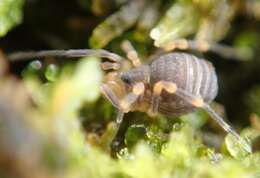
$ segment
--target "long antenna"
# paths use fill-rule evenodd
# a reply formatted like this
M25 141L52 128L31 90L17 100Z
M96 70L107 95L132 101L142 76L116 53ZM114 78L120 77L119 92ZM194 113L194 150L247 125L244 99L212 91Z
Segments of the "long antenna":
M119 62L124 58L114 53L110 52L106 50L100 49L71 49L69 50L49 50L35 51L21 52L17 52L9 54L8 57L10 60L11 61L16 61L27 60L33 58L37 58L50 56L57 57L79 57L92 56L106 58L110 59L110 60L115 62Z

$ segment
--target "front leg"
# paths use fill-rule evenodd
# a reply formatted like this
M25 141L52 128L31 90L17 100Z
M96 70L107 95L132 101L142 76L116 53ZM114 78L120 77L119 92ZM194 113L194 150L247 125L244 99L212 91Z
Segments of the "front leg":
M143 94L145 90L145 86L143 82L139 82L135 84L134 84L131 92L127 94L124 98L120 103L120 108L125 112L129 112L130 108L131 110L131 105L135 102L136 102L139 96L143 95Z
M137 100L139 96L143 95L144 91L145 91L145 87L144 83L140 82L133 84L133 86L131 92L129 92L121 101L118 97L108 84L104 84L101 86L101 90L103 94L112 104L112 105L118 109L118 112L116 121L119 125L121 123L123 118L124 114L125 113L129 112L131 109L131 105Z

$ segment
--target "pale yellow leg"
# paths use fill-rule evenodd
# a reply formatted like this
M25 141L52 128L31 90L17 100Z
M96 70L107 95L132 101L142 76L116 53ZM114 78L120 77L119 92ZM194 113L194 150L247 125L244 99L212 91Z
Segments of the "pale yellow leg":
M182 39L178 39L168 43L163 46L164 50L169 51L176 49L187 50L185 49L197 50L195 51L205 52L210 51L218 54L226 58L230 58L240 60L245 60L251 57L252 56L252 52L250 49L246 48L236 48L224 45L217 43L209 43L208 41L204 40L190 40Z
M105 70L119 70L121 66L120 65L119 63L107 62L103 62L101 65L102 69Z
M139 57L138 58L138 54L132 45L128 40L126 40L122 42L122 48L127 55L128 59L132 62L135 67L139 66L141 65L141 61Z
M200 41L190 40L182 39L179 39L175 40L166 44L165 44L163 48L167 51L170 51L176 49L180 49L184 50L189 49L197 50L203 52L208 51L210 47L209 43L206 41Z
M149 110L149 114L152 115L156 115L158 113L158 109L160 100L160 96L163 90L164 90L171 94L175 93L177 88L176 84L172 82L164 81L160 81L156 83L153 87L152 102Z
M140 96L144 93L145 87L143 83L141 82L137 82L139 83L134 84L132 91L133 92L131 92L126 96L125 97L120 103L120 107L122 111L127 112L130 110L131 104L133 104L138 98Z

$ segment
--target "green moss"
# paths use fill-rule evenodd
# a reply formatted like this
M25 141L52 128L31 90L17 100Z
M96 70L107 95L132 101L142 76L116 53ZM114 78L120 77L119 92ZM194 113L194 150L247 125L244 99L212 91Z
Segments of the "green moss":
M28 1L28 8L36 8L39 2L46 4L45 14L40 14L36 21L51 22L56 25L50 27L54 29L38 27L34 29L29 17L24 27L32 39L36 37L36 41L44 41L35 49L46 45L48 48L60 48L58 44L64 39L69 46L82 46L88 38L91 46L102 48L107 45L113 52L120 54L123 52L120 48L122 40L130 39L145 64L151 59L147 56L158 52L159 56L161 51L153 48L152 40L148 38L151 31L151 36L155 39L155 46L163 47L163 43L182 38L203 39L204 36L209 42L221 42L234 45L239 48L249 48L254 59L250 61L228 62L217 55L202 55L216 63L216 69L219 75L220 95L216 100L224 105L212 106L235 126L236 130L241 130L240 135L246 138L253 148L253 154L245 151L234 137L230 135L225 136L217 124L210 119L209 115L202 110L178 117L159 116L151 119L146 113L127 113L120 127L115 122L117 110L101 95L100 87L104 80L104 73L100 67L101 60L91 56L74 61L63 58L59 60L53 59L25 62L10 62L11 71L20 77L16 79L11 74L0 75L0 177L17 177L18 178L61 177L61 178L158 178L159 177L177 177L179 178L251 178L260 177L259 121L260 111L258 43L259 22L247 17L241 17L239 10L245 8L242 1L237 4L238 1L212 0L168 0L168 1L153 0L151 4L149 0L135 1L115 1L98 0L95 7L91 7L91 2L87 0L79 0L80 10L71 13L66 11L66 19L59 19L58 15L53 22L50 18L43 20L53 7L56 12L55 1ZM20 23L22 19L21 12L23 0L0 0L0 36L4 36L11 28ZM58 6L64 11L63 6L69 9L77 8L73 5L69 8L66 5L74 1L58 3ZM2 41L4 49L14 41L6 36L8 44ZM92 13L103 15L111 11L112 14L98 19ZM249 117L246 114L256 113L251 118L251 125L246 122ZM238 120L236 116L243 112L243 120ZM57 19L66 25L57 26ZM28 42L29 47L34 46L36 42ZM105 10L100 8L109 3ZM250 26L250 30L240 29ZM239 20L230 21L237 16ZM74 38L79 35L80 42ZM80 35L81 29L85 35ZM242 99L245 105L240 105ZM17 47L15 42L13 51ZM73 37L65 32L72 33ZM241 24L236 21L242 20ZM85 21L85 16L89 18Z

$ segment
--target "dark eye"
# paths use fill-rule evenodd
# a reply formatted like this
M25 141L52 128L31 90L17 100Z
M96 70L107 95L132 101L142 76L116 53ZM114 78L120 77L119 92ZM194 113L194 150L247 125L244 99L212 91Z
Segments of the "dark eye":
M122 75L121 76L121 80L126 83L129 84L131 84L131 80L129 76L130 75L124 74Z

